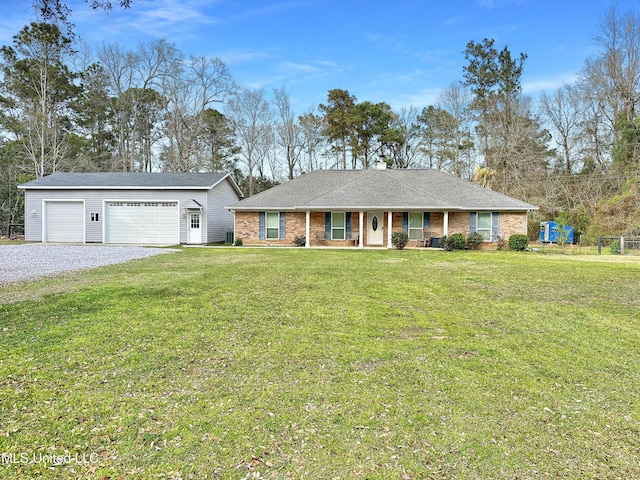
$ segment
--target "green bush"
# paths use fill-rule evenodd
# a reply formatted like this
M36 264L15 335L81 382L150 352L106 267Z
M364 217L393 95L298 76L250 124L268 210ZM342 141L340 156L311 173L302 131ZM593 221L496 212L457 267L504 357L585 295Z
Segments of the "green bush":
M519 251L525 251L528 246L528 239L527 235L521 234L514 234L509 237L508 244L510 250Z
M408 237L408 233L403 231L398 231L393 233L391 238L392 244L394 244L396 248L396 249L401 250L405 247L408 242L409 238Z
M620 245L619 241L613 241L609 246L610 253L613 255L619 255L620 253Z
M443 235L440 239L439 244L440 248L441 248L447 251L451 251L453 248L453 243L451 239L447 235Z
M470 248L475 250L483 241L483 239L481 235L477 232L472 232L467 238L467 243Z
M306 236L302 235L303 236L296 236L293 241L294 244L299 247L304 247L306 244Z
M465 249L466 243L466 239L464 234L460 233L455 233L450 236L450 238L452 242L452 248L456 250L461 250Z
M477 232L471 232L467 238L467 244L472 250L476 250L478 247L482 242L482 235L481 235Z
M241 238L237 238L234 243L235 246L242 246L243 244L243 242Z

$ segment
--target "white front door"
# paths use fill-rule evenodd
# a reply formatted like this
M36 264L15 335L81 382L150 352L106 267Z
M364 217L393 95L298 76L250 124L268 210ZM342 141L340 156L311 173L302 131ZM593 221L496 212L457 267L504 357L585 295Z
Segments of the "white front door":
M377 211L372 212L367 212L367 245L383 245L384 241L384 216L383 212Z
M202 243L201 230L201 214L198 212L189 213L188 220L188 244L198 244Z

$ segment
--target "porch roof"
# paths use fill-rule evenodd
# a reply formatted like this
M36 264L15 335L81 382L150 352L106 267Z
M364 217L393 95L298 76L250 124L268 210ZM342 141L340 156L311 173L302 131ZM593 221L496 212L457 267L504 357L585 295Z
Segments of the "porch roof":
M335 210L357 211L378 209L382 210L467 211L481 210L500 211L517 211L538 210L536 206L484 188L440 171L419 169L391 169L387 170L315 170L227 207L235 211L278 210L283 211L312 211Z

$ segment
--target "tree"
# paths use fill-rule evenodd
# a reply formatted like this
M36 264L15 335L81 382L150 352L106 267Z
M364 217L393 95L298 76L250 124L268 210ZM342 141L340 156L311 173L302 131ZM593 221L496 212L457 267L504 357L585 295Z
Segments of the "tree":
M72 31L73 25L69 18L72 13L66 2L59 0L33 0L33 6L37 10L44 21L51 23L59 23L67 26L67 35L72 35ZM85 0L85 3L88 3L92 9L101 9L108 10L112 9L112 2L109 0ZM130 8L132 0L119 0L119 5L123 8Z
M394 134L393 127L393 123L396 117L390 106L386 102L374 103L367 101L352 106L352 120L353 124L352 141L352 169L357 168L357 161L360 157L362 169L368 169L371 165L371 158L378 152L383 155L383 146L394 144L398 139Z
M357 120L354 109L356 98L355 96L350 95L348 91L339 89L333 89L328 92L327 104L320 104L319 109L324 115L324 133L331 142L338 142L337 148L342 156L342 168L347 169L347 147L349 140L354 134L354 127Z
M294 178L295 169L299 164L303 146L303 139L301 127L291 109L289 97L284 87L273 90L273 100L276 107L277 117L277 123L275 127L275 140L279 147L284 151L287 165L289 180Z
M634 132L638 130L637 109L640 98L640 15L630 12L620 15L615 4L601 21L598 33L595 38L597 44L601 49L599 54L587 59L580 78L596 95L601 117L608 122L608 128L613 132L615 148L612 153L614 165L621 172L630 170L637 173L640 155L640 137Z
M474 97L470 107L477 113L477 131L481 141L482 152L484 156L485 166L499 170L490 154L492 148L489 142L496 140L496 131L490 124L490 116L500 110L509 117L513 114L513 101L520 93L521 89L520 80L526 55L521 52L518 59L513 59L510 52L506 46L499 52L494 46L495 40L485 38L482 43L468 42L465 51L465 58L469 63L463 67L464 73L464 84L469 86Z
M307 167L309 171L311 171L319 168L316 157L318 149L323 142L322 130L323 128L323 119L319 116L310 111L297 118L303 135L303 149L307 155Z
M454 147L450 153L450 170L452 174L459 177L468 179L472 176L473 166L473 160L474 145L472 131L472 124L471 105L472 99L469 90L458 84L453 83L440 93L436 103L442 110L447 112L451 117L452 127L450 131Z
M427 156L429 169L445 170L448 166L453 158L457 149L457 145L455 142L454 132L456 128L456 122L454 117L447 111L438 107L430 106L423 109L421 114L417 118L422 134L422 152Z
M395 168L408 168L415 166L416 160L415 160L419 153L421 133L417 118L418 116L418 109L413 107L403 107L395 116L392 129L395 139L386 145L390 150Z
M563 168L566 173L572 173L579 153L582 135L582 118L581 113L583 106L581 103L578 91L573 87L569 85L565 85L551 95L544 92L540 95L540 104L542 112L554 130L556 144L560 150L563 162Z
M235 167L236 162L233 156L240 152L235 143L235 135L230 121L221 113L217 110L209 108L204 111L204 126L203 141L209 153L209 170L214 171L232 171Z
M210 163L209 151L201 148L207 133L207 126L205 122L205 112L216 103L222 103L226 96L235 91L235 84L225 64L219 58L192 57L188 61L177 64L172 70L171 74L163 77L163 90L168 100L166 123L166 135L168 143L165 149L167 169L186 172L191 171L200 171Z
M273 117L263 89L243 89L229 99L226 110L227 116L232 123L240 149L239 155L246 165L249 197L254 194L254 171L256 167L262 176L263 169L261 162L264 161L264 146L269 140L271 131L270 126Z
M71 39L63 36L57 26L43 23L34 23L23 28L14 38L12 46L5 46L0 50L3 60L2 105L3 127L11 132L21 143L22 153L33 165L33 172L37 178L56 171L67 156L65 140L71 127L71 108L72 102L79 92L79 88L74 82L77 75L69 69L66 63L67 59L73 52Z

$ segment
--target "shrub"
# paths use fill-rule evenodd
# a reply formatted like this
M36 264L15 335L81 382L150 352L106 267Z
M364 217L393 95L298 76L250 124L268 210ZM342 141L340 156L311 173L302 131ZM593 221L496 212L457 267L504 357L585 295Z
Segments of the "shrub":
M294 244L299 247L304 247L306 244L306 236L302 235L303 236L296 236L293 241Z
M452 243L450 239L447 235L442 235L444 236L440 237L439 244L440 248L447 251L451 251L452 249Z
M393 233L391 239L392 243L396 246L396 249L401 250L405 247L409 240L407 232L402 231L398 231Z
M501 251L505 249L506 245L506 243L503 237L502 236L498 236L496 242L496 249L499 251Z
M452 248L456 250L461 250L465 249L466 243L466 239L463 233L455 233L450 236L450 239L452 243Z
M471 249L477 249L480 244L483 240L482 236L477 232L472 232L467 238L467 243Z
M237 238L234 243L235 246L242 246L243 244L243 242L241 238Z
M613 241L609 246L610 253L613 255L619 255L620 253L620 245L619 241Z
M509 237L508 244L510 249L516 251L524 251L528 246L528 237L523 234L514 234Z

